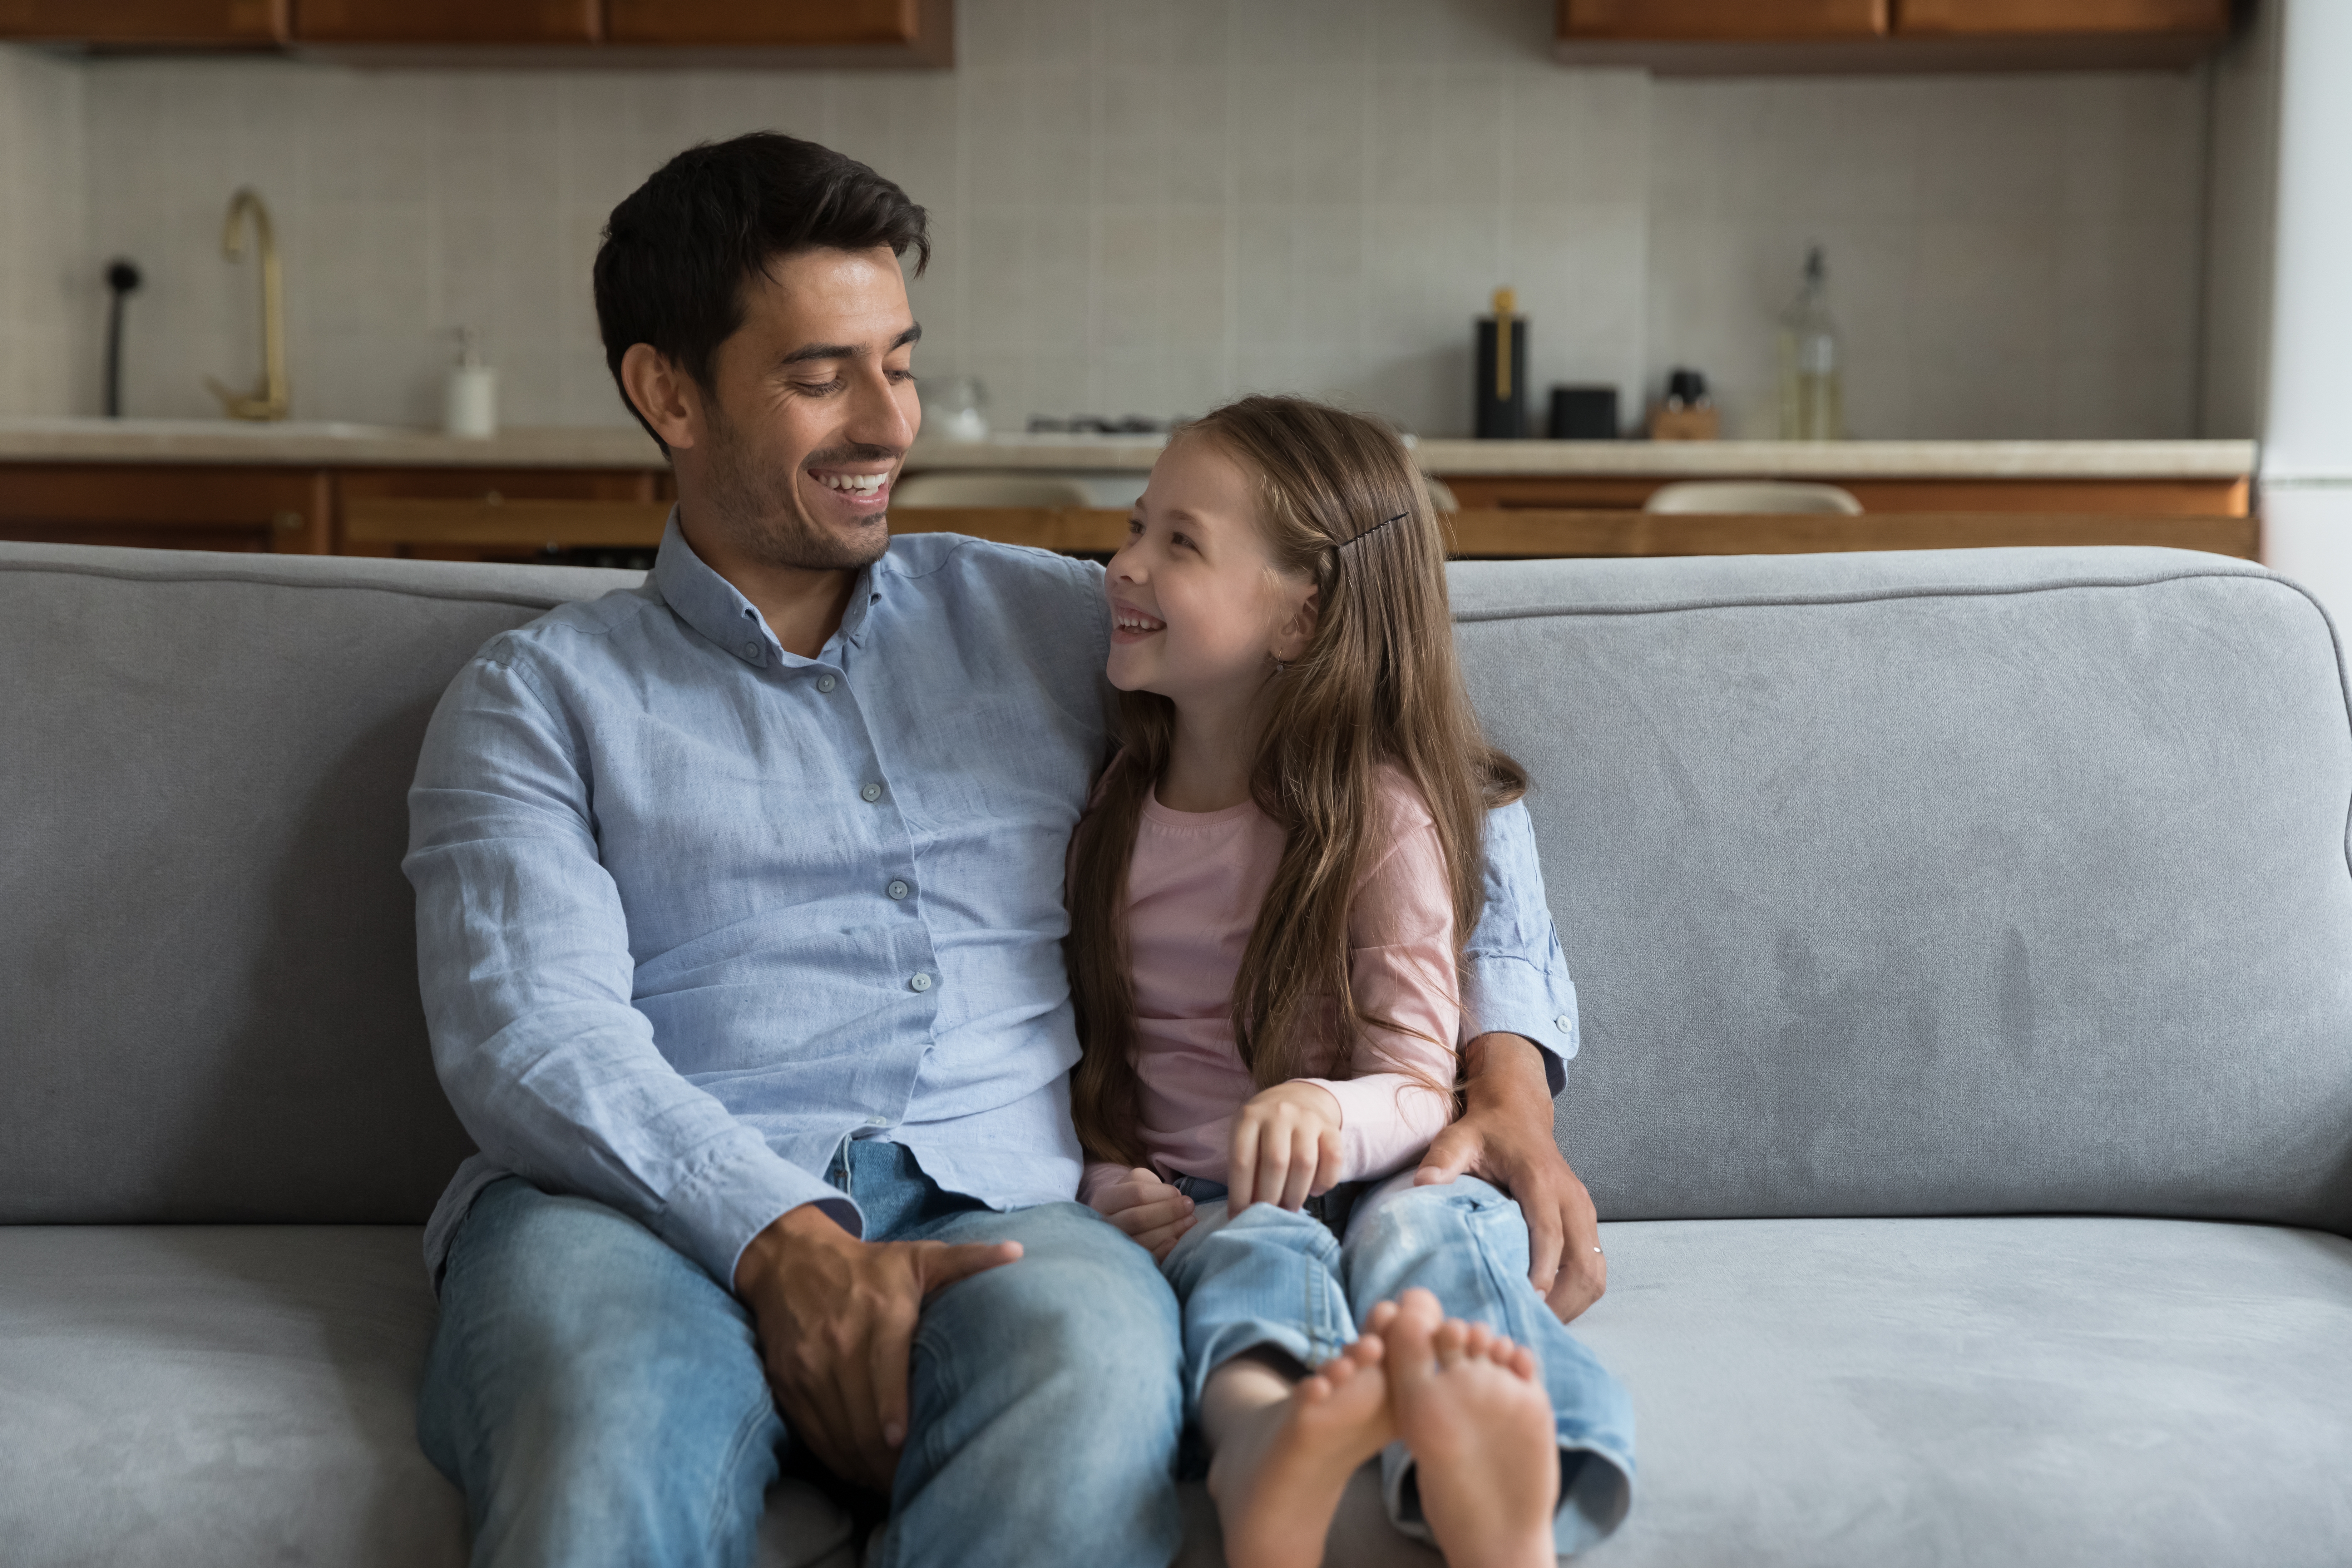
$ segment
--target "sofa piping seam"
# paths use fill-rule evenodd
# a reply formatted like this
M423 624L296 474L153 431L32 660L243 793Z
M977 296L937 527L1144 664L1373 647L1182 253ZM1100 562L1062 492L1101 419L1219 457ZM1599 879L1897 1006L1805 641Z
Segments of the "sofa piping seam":
M546 610L588 600L575 595L541 597L485 592L432 590L368 583L308 582L228 572L147 573L61 563L20 561L0 563L0 572L24 572L79 576L163 585L202 583L226 583L278 588L370 592L447 602L496 604ZM323 557L311 559L352 559Z

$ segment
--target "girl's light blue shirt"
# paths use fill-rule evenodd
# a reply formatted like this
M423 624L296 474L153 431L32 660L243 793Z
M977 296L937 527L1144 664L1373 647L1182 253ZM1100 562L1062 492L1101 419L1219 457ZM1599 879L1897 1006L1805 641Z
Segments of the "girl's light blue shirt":
M1082 1161L1067 1112L1067 1072L1078 1055L1063 962L1065 847L1112 733L1100 567L1045 552L941 534L904 536L857 578L840 628L813 660L786 653L748 600L693 553L673 518L645 584L562 608L488 643L448 688L431 721L409 798L421 982L438 1076L480 1152L461 1167L427 1227L426 1254L436 1277L450 1237L480 1188L507 1173L604 1202L636 1218L727 1284L747 1241L787 1210L815 1201L856 1231L856 1206L823 1176L845 1138L882 1137L904 1143L940 1185L1003 1209L1073 1197ZM1555 1091L1576 1044L1574 994L1546 906L1528 818L1517 805L1489 821L1486 912L1472 939L1469 1003L1482 1028L1519 1033L1546 1047Z

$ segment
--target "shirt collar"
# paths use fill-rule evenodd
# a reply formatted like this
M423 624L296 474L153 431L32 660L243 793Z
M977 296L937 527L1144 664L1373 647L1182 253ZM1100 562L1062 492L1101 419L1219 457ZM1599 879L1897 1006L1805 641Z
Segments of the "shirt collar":
M675 504L667 520L650 579L665 603L699 634L746 663L761 668L790 658L757 609L737 588L700 559L684 538ZM879 598L887 559L861 570L853 584L837 637L860 647L869 609Z

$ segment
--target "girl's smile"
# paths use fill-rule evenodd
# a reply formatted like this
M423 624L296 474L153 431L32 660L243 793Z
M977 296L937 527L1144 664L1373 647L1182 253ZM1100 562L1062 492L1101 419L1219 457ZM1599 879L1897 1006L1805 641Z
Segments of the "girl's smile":
M1110 594L1113 622L1112 638L1115 644L1138 642L1166 629L1166 623L1123 600L1117 593Z

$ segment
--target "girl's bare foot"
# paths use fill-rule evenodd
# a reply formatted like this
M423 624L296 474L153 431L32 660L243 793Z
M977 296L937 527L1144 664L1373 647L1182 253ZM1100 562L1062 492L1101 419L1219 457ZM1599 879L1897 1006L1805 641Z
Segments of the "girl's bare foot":
M1393 1309L1382 1302L1370 1320L1386 1342L1387 1383L1398 1431L1414 1457L1422 1510L1450 1568L1550 1568L1556 1562L1553 1530L1559 1469L1553 1414L1531 1352L1482 1326L1444 1318L1435 1296L1423 1289L1405 1290Z
M1321 1563L1330 1521L1351 1475L1396 1436L1381 1368L1384 1347L1379 1336L1368 1334L1293 1387L1269 1368L1246 1360L1229 1363L1213 1373L1203 1394L1202 1419L1215 1447L1206 1484L1218 1510L1228 1568L1315 1568Z

